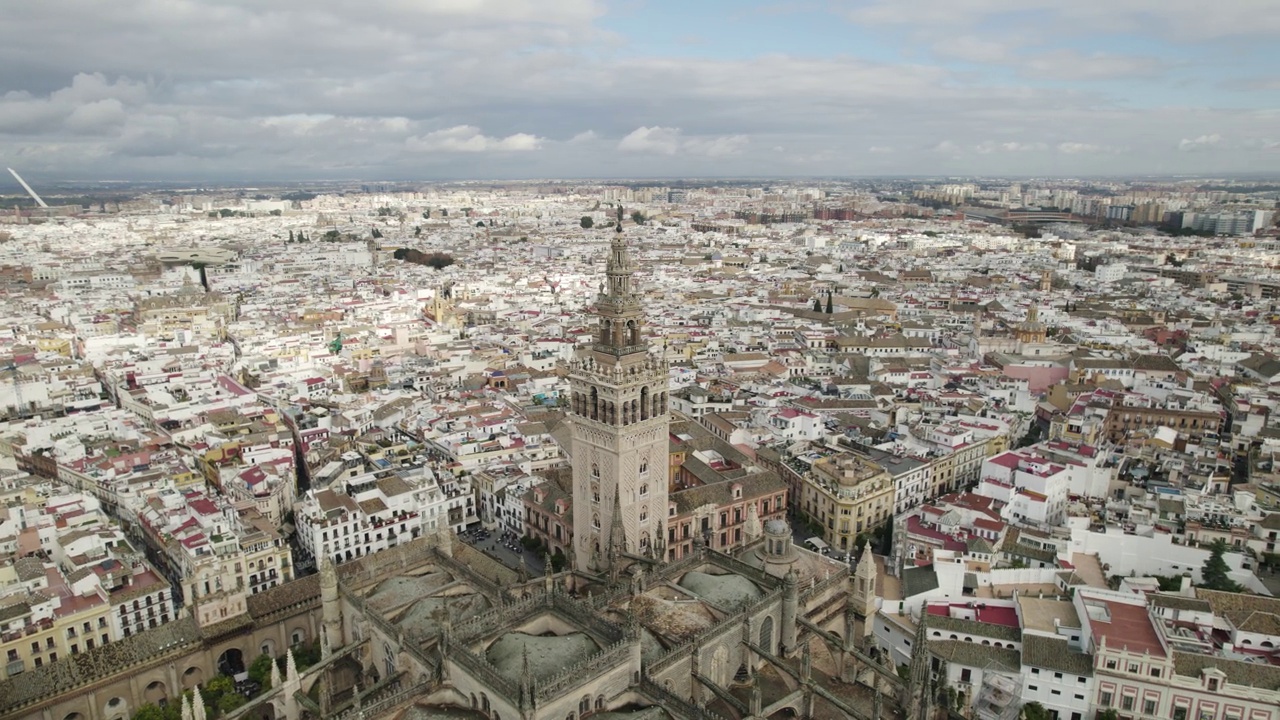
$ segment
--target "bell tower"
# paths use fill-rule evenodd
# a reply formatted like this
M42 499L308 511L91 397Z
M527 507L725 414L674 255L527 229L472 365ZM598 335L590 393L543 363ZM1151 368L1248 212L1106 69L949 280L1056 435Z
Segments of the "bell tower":
M570 363L573 483L574 567L591 572L615 570L623 554L648 555L663 559L668 508L668 381L665 360L651 355L642 335L644 316L633 278L634 270L622 232L623 211L620 205L606 264L606 281L595 301L596 331L589 349Z

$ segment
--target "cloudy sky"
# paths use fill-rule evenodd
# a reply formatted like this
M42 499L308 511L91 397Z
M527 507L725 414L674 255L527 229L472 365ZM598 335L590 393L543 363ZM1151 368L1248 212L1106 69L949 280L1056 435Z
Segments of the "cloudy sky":
M1280 170L1280 1L1268 0L477 0L43 0L6 3L0 22L0 165L11 165L32 179L391 179L759 175L1253 173Z

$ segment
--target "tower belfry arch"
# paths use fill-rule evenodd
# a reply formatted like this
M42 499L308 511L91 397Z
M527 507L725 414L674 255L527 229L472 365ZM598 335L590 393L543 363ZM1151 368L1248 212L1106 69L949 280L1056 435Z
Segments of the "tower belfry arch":
M570 364L570 413L573 430L574 557L577 568L594 572L606 572L626 554L654 553L662 560L668 502L668 470L667 449L669 424L667 368L664 360L651 355L643 334L645 318L634 275L634 268L622 230L622 206L608 250L605 279L594 305L597 327L591 346Z

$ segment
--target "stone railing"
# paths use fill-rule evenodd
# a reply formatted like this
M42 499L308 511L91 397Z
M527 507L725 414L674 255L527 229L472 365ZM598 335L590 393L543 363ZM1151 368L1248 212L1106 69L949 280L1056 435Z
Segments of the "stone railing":
M677 718L693 720L725 720L722 716L694 704L646 678L642 678L640 688L644 693L657 700L660 706Z
M747 578L757 583L761 583L768 587L772 587L781 583L780 579L767 573L761 569L754 567L731 556L716 550L708 550L708 559L715 564Z
M778 600L782 593L782 588L776 588L763 596L749 606L733 614L726 616L715 625L681 644L672 648L648 665L648 672L656 672L666 669L675 664L692 650L695 645L705 645L718 639L729 632L742 632L741 627L744 619L753 615L763 607Z
M546 607L545 596L541 594L520 599L508 604L498 606L457 624L453 629L453 637L462 642L470 641L498 627L506 626L514 619L526 616L536 609Z
M487 594L491 597L506 600L510 598L510 594L500 585L491 578L485 576L477 571L467 564L456 559L445 555L437 549L432 550L435 561L449 571L464 578L482 592Z
M558 614L581 626L591 634L608 643L618 642L625 634L622 628L598 616L587 603L582 603L555 591L549 601L545 593L536 594L493 609L463 622L454 628L454 637L460 642L469 642L494 631L494 628L508 627L526 618L548 611Z
M849 576L849 570L846 568L838 571L823 580L816 582L812 587L801 590L800 596L802 600L810 598L845 582Z
M626 662L631 650L631 641L623 640L565 669L536 686L536 698L540 701L551 700L564 695L566 690L578 687Z
M519 688L517 684L503 675L492 665L484 659L461 647L450 647L449 652L449 659L461 666L467 671L476 676L482 683L514 704L518 703L519 695Z

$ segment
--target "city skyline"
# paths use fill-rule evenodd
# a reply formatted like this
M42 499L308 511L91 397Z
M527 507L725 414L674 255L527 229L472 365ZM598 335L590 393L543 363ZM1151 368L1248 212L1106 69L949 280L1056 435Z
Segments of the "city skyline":
M193 178L210 180L358 178L440 179L569 177L979 175L1005 176L1255 174L1269 170L1280 151L1280 84L1264 70L1280 64L1280 52L1264 43L1280 26L1280 9L1249 0L1219 2L1209 17L1198 3L1137 0L1056 4L999 0L793 3L703 3L485 0L417 3L274 3L267 9L225 2L118 3L107 17L87 3L70 0L11 7L0 34L0 159L36 180Z

